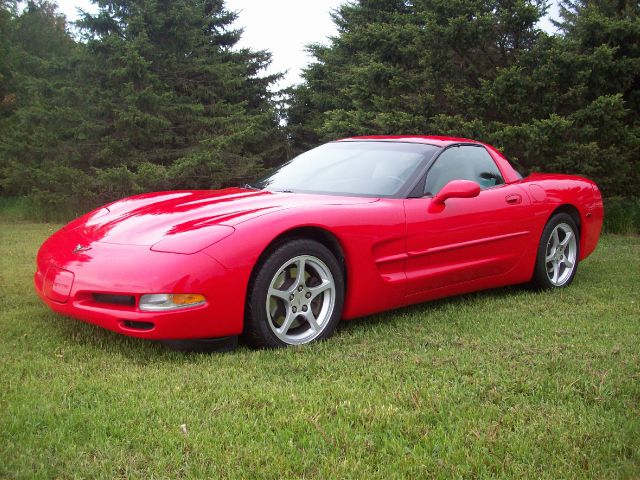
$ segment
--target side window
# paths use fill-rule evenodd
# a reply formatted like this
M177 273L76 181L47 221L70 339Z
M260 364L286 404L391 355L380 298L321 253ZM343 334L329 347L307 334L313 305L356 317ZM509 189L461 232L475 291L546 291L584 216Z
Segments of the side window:
M444 185L451 181L460 179L473 181L479 184L482 190L498 185L504 184L504 180L494 160L482 146L462 146L448 148L441 154L427 174L424 195L436 195Z

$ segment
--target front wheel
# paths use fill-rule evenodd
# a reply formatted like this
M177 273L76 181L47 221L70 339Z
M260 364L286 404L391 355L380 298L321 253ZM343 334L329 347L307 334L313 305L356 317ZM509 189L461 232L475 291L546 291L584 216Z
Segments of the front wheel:
M288 242L275 249L258 269L248 294L244 336L253 346L271 348L303 344L327 338L333 333L341 316L344 299L344 278L341 267L334 255L323 245L315 241L304 239L296 239Z
M559 288L567 286L571 283L576 273L579 260L579 229L571 216L565 213L560 213L553 216L546 225L542 235L538 250L535 270L533 278L533 285L539 288Z

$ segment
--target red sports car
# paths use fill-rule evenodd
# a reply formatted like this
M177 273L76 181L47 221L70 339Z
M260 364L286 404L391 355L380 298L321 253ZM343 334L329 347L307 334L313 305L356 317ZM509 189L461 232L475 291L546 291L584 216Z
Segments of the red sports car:
M500 152L488 145L467 139L429 136L351 138L325 144L291 160L254 185L213 191L173 191L138 195L109 204L69 223L46 241L38 253L35 286L40 296L53 310L126 335L174 342L174 346L216 345L221 349L234 348L241 333L253 347L272 347L302 344L329 337L340 321L437 298L506 285L530 282L541 288L565 287L573 280L578 264L596 248L603 220L602 197L594 182L577 176L536 174L523 178Z

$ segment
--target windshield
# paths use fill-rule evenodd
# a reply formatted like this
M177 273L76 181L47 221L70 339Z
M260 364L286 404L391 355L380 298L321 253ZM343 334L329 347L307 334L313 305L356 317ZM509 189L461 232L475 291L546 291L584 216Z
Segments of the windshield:
M413 175L419 167L422 161L431 157L439 148L431 145L395 142L349 141L329 143L318 147L302 154L281 166L265 178L255 183L256 188L278 191L306 192L347 195L379 196L384 197L396 195Z

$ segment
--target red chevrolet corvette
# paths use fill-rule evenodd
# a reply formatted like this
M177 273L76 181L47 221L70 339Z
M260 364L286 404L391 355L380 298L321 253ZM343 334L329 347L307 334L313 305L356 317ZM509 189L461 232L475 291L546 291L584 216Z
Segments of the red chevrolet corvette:
M117 201L69 223L46 241L38 253L35 286L40 296L53 310L126 335L173 342L174 346L216 345L221 349L233 348L240 334L256 347L276 347L306 343L331 336L339 321L442 297L506 285L530 282L541 288L565 287L573 281L579 261L587 257L597 245L603 218L601 193L593 182L577 176L536 174L523 179L500 152L488 145L466 139L428 136L351 138L322 145L291 160L254 185L215 191L177 191L143 194Z

